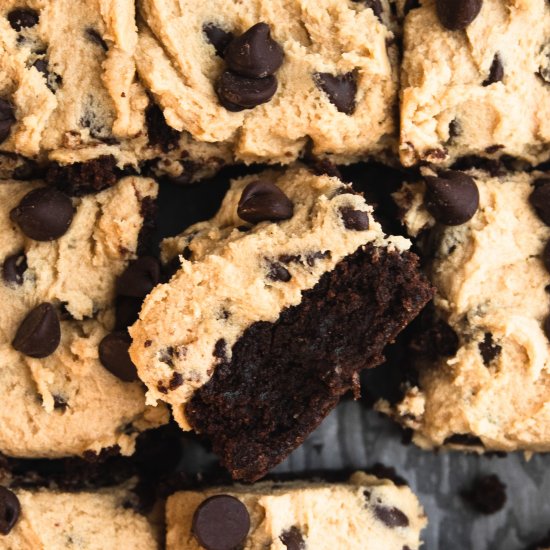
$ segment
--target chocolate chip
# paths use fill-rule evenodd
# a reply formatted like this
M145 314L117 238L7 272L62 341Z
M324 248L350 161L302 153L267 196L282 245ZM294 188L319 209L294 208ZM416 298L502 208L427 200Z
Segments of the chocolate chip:
M292 202L279 187L269 181L258 180L247 185L244 189L238 204L237 213L240 218L250 223L257 223L265 221L277 221L286 220L292 218L294 211L294 207Z
M546 336L549 341L550 339L550 315L548 316L547 316L543 323L543 329Z
M194 513L192 524L192 532L202 546L207 550L233 550L243 543L247 536L250 528L250 516L244 504L236 498L229 495L215 495L202 502Z
M234 37L233 33L226 31L212 23L203 25L203 31L209 43L213 45L218 56L223 58L227 47Z
M320 251L309 254L306 257L306 262L308 266L313 267L318 260L327 259L327 258L331 259L331 252L327 250L327 251L322 252Z
M390 507L379 505L374 506L374 513L376 517L386 525L391 528L402 527L407 527L409 524L409 519L402 511L395 507Z
M6 258L3 264L2 271L2 277L6 284L15 286L19 286L23 284L23 276L28 267L25 253L21 252Z
M356 72L352 71L343 75L335 75L328 73L314 73L313 79L318 88L327 94L329 100L339 111L349 115L353 114L356 106L355 100L357 91L357 77Z
M104 51L108 51L109 47L103 38L98 31L92 28L86 28L85 33L86 37L93 43L100 46Z
M284 266L279 263L271 263L270 268L268 274L268 278L273 281L289 282L292 277L290 273Z
M473 507L478 511L484 514L492 514L501 510L504 506L507 500L506 489L506 485L502 483L498 476L492 474L476 478L470 488L461 492L461 496Z
M488 78L483 82L483 86L488 86L494 83L502 81L504 76L504 69L498 52L494 57L489 73Z
M173 373L172 377L169 382L169 386L168 387L170 391L173 391L179 387L183 384L183 377L180 373L174 372L176 373Z
M125 382L132 382L138 380L137 371L135 366L130 358L129 351L131 340L128 334L124 332L114 332L104 337L99 345L99 359L103 366L112 374Z
M161 267L159 262L155 257L145 256L131 262L123 273L119 277L116 284L117 295L139 298L144 298L159 283L161 275Z
M426 207L438 222L448 226L460 225L471 219L475 214L479 205L479 190L473 178L461 172L455 171L445 171L438 177L429 176L425 177L427 188L425 199Z
M119 296L116 298L115 309L115 331L123 331L136 322L139 316L142 304L142 298L137 298L125 296Z
M11 210L10 219L17 224L26 236L37 241L49 241L57 239L64 235L70 227L75 211L71 199L61 192L49 187L43 187L32 190L23 197L18 206Z
M478 347L484 363L487 367L501 352L503 348L499 345L494 343L492 335L490 332L486 332L484 336L484 340L478 343Z
M4 142L10 135L11 129L16 120L12 104L8 101L0 98L0 143Z
M67 408L68 404L65 398L59 395L55 395L53 396L54 404L54 409L59 410L64 410Z
M61 333L59 320L54 308L50 303L42 303L30 311L21 323L12 342L12 346L18 351L30 357L37 358L44 358L54 353L60 343Z
M8 14L7 17L11 27L16 31L19 32L24 28L29 28L35 26L39 21L39 14L35 10L29 9L15 9Z
M455 119L454 119L450 122L449 127L449 142L452 142L454 139L462 134L462 128L459 122Z
M482 6L482 0L436 0L436 9L438 17L442 25L449 30L462 30L472 23L479 13Z
M279 538L285 547L286 545L287 550L305 550L306 547L302 532L300 530L297 526L292 526L291 528L283 532Z
M542 257L546 270L550 273L550 239L546 244L546 245L544 249Z
M535 182L535 188L529 197L529 201L536 211L539 217L546 225L550 226L550 179L546 178L541 178Z
M43 59L37 59L32 66L44 76L46 80L46 85L51 92L55 94L57 90L62 83L62 77L56 73L50 71L47 60Z
M221 104L228 110L234 112L240 111L246 109L251 109L259 105L267 102L273 97L277 90L278 84L276 77L270 76L263 78L249 78L238 75L229 71L224 71L218 81L216 87L217 94Z
M0 534L4 535L8 535L19 518L21 510L20 503L16 495L10 490L4 487L0 487Z
M362 231L366 231L369 227L369 216L368 212L353 209L352 207L340 207L340 212L345 228L349 230Z
M240 36L235 38L230 42L225 51L225 60L230 70L239 75L250 78L262 78L273 75L282 65L284 57L284 53L282 48L276 41L272 39L269 25L262 22L254 25Z

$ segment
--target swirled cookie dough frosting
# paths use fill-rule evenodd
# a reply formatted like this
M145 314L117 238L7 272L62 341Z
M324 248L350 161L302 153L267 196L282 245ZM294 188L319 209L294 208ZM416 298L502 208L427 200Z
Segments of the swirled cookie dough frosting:
M136 255L140 233L144 225L143 211L156 199L157 187L153 180L129 177L109 189L97 194L73 199L39 181L25 182L6 180L0 182L0 301L10 305L0 310L0 387L3 398L0 408L0 451L8 455L24 457L58 457L83 454L89 451L100 452L102 448L118 446L123 454L131 454L137 432L160 425L167 420L166 410L147 407L142 386L137 382L124 382L100 364L98 347L104 336L113 328L116 279Z
M90 550L116 550L120 548L133 548L137 550L157 550L159 546L159 537L153 525L143 516L133 510L130 505L135 498L126 486L94 491L74 492L66 492L44 489L28 489L0 487L0 502L7 515L0 522L0 549L5 550L50 550L74 547Z
M204 424L206 408L210 418L249 414L250 441L242 448L251 454L241 472L227 455L231 453L225 444L218 449L232 469L244 476L248 468L262 470L277 459L262 457L271 444L273 453L287 453L327 414L344 392L357 385L357 371L379 361L382 347L413 317L428 298L430 290L416 269L416 258L406 251L410 242L400 237L386 237L363 198L336 178L318 176L299 166L282 173L272 171L234 181L214 219L191 226L183 235L164 242L164 258L179 257L181 267L168 284L158 285L145 300L139 320L130 330L133 341L130 352L142 380L148 385L150 402L161 400L171 404L176 419L183 428L209 433L214 440L220 439L215 427ZM283 437L285 443L275 444L271 438ZM225 402L217 401L221 391L229 400ZM287 407L277 421L277 409ZM286 425L276 435L278 422ZM258 459L252 464L247 463L255 453Z
M400 152L402 164L409 165L424 161L449 164L458 158L472 155L490 157L510 155L536 164L549 158L550 128L550 5L544 0L489 0L470 2L461 15L456 7L463 4L423 0L420 7L409 12L404 24L404 55L402 68Z
M427 523L424 513L415 495L405 486L397 487L391 481L356 472L347 483L296 482L280 483L265 482L251 486L237 486L208 489L202 492L180 492L169 497L167 505L167 550L196 550L217 548L220 540L229 540L250 550L319 549L348 548L352 550L386 550L420 549L420 533ZM234 521L230 524L226 521L230 515Z
M396 197L404 212L404 221L412 235L421 234L420 242L429 263L429 274L437 290L434 302L435 310L427 317L415 342L419 385L409 387L402 401L390 410L388 404L382 405L402 424L415 430L414 441L422 447L459 446L482 450L511 451L515 450L550 451L550 325L549 321L550 255L550 179L543 173L509 173L496 178L477 170L469 173L443 172L437 177L425 170L425 181L405 185Z
M187 136L167 127L158 108L151 104L146 91L137 78L134 59L137 36L134 1L128 0L30 0L23 5L19 2L5 1L0 8L0 151L15 153L42 161L48 159L65 164L88 161L102 157L113 157L119 166L134 165L162 156L161 169L172 175L180 175L186 162L194 161L196 172L208 173L230 158L223 146L195 142Z
M396 130L395 112L397 89L397 52L392 31L385 25L391 18L388 2L354 2L350 0L274 0L267 2L256 0L235 1L219 0L203 4L181 0L145 0L139 4L143 22L139 27L136 61L140 77L161 107L169 125L180 131L187 131L198 141L230 143L237 160L289 163L311 145L314 155L331 155L339 161L348 162L359 157L376 156L392 147Z

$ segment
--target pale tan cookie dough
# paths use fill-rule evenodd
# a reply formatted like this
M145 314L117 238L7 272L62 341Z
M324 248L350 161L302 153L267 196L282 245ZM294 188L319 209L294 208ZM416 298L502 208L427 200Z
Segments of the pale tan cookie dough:
M132 510L127 504L132 501L133 495L125 488L114 488L92 492L61 492L43 489L34 490L12 489L20 502L21 514L13 529L6 535L0 535L0 550L65 550L69 548L76 548L84 550L118 550L126 548L136 550L155 550L159 548L158 533L145 517Z
M114 324L115 280L135 256L143 220L140 210L143 199L156 199L157 185L150 179L127 177L107 191L73 200L76 212L69 230L60 239L49 242L38 242L27 238L9 216L10 212L30 190L42 186L41 182L23 183L9 180L0 182L0 265L11 255L24 252L28 266L21 285L9 284L0 277L0 302L10 306L0 308L0 392L3 396L0 408L0 453L23 457L58 457L82 454L86 451L100 452L102 448L118 445L123 455L132 453L137 433L168 421L165 408L147 408L141 383L124 383L102 367L98 358L98 344ZM56 306L58 315L68 312L61 324L61 343L53 354L43 359L28 357L12 348L12 341L22 320L30 310L42 302L49 302Z
M448 164L460 157L470 155L490 156L511 155L536 164L550 157L550 62L548 45L550 38L550 6L546 0L484 0L480 13L465 30L451 31L444 28L437 17L434 0L423 0L420 8L411 10L407 16L404 29L404 55L402 69L400 153L402 163L408 166L421 161ZM503 80L485 86L497 54L503 69Z
M19 2L6 0L0 6L0 97L14 106L15 121L7 140L0 144L0 150L42 160L49 159L65 164L83 162L111 154L120 166L137 164L163 155L159 170L178 176L184 167L180 161L194 161L192 176L208 175L222 163L232 161L227 147L195 142L186 134L172 136L170 146L149 142L146 112L151 99L137 78L134 58L137 36L134 1L128 0L30 0L23 5ZM38 18L38 24L16 30L7 17L17 9L33 10Z
M432 249L428 271L437 290L435 305L439 318L453 329L458 338L458 352L452 357L418 359L419 386L409 387L402 401L392 408L386 403L380 406L403 425L414 430L414 441L425 449L444 445L478 450L513 451L550 451L550 344L541 325L550 312L549 294L550 276L542 261L543 250L550 237L550 228L539 219L528 200L534 188L532 183L545 174L510 173L497 178L478 171L468 172L474 177L480 192L480 206L474 217L463 225L452 227L438 226L423 205L424 183L409 184L396 195L397 201L406 211L404 221L412 235L433 226L431 234L423 242Z
M350 162L358 158L379 155L392 147L396 131L397 57L392 33L365 3L348 0L272 0L268 2L257 0L216 0L205 3L182 0L144 0L139 5L144 22L140 25L136 55L137 69L144 84L161 106L169 125L178 130L186 130L199 141L230 143L237 159L247 162L258 161L288 163L297 158L311 139L314 155L329 155L341 162ZM230 112L219 103L214 83L226 65L205 37L202 26L212 24L239 35L260 21L270 25L273 37L284 49L284 63L276 74L279 84L277 93L268 103L240 112ZM356 109L351 116L339 111L324 92L316 86L313 75L320 72L341 75L357 71ZM388 5L384 1L382 18L390 19Z
M332 550L336 549L363 550L416 550L420 548L420 533L427 523L423 510L416 497L408 487L398 487L388 480L382 480L358 471L345 483L336 484L295 482L280 484L269 482L248 486L236 486L209 489L203 492L181 492L169 497L167 504L167 550L199 550L203 548L192 533L193 516L197 508L206 498L221 494L234 496L245 505L249 513L251 526L243 547L247 550L285 550L288 546L282 542L289 533L293 533L293 541L298 544L301 539L303 546L290 546L307 550Z
M336 178L315 175L305 168L295 167L281 173L272 171L235 180L216 216L209 221L193 225L181 236L164 242L165 260L183 253L181 268L168 284L158 285L145 300L139 319L130 330L133 342L129 351L141 378L148 387L148 401L153 403L160 399L172 404L176 420L185 428L189 428L182 409L193 393L210 379L218 361L214 355L216 342L223 337L230 359L232 346L250 325L258 321L275 322L283 309L300 303L303 291L314 287L324 273L332 271L338 262L367 243L405 251L411 243L400 237L385 237L379 224L372 219L372 210L360 195L351 194L351 189ZM237 215L238 203L246 185L259 180L273 182L294 202L294 214L291 219L276 223L264 222L251 226ZM361 231L351 231L344 226L340 210L346 207L370 213L370 229ZM299 256L308 260L287 265L292 277L288 282L270 280L269 271L282 255ZM181 375L181 385L163 392L175 375Z

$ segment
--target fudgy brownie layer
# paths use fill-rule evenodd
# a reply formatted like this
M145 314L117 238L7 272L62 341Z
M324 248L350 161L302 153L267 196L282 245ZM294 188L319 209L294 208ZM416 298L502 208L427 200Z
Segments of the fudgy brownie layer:
M236 479L252 482L260 478L289 455L320 423L348 390L359 390L358 372L383 362L383 348L413 319L432 296L431 286L417 269L418 258L410 252L399 253L368 245L339 262L333 271L326 273L313 288L304 292L300 305L285 309L275 323L258 322L249 327L233 347L231 361L224 360L225 342L220 341L217 347L221 360L209 382L198 390L186 407L186 415L195 430L208 436L223 464Z

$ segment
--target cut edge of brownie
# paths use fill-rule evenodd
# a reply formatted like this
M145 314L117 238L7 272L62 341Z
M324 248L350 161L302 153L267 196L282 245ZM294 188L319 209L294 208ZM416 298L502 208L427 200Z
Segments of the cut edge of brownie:
M206 435L211 441L214 449L234 479L250 482L258 480L299 446L337 404L342 395L351 390L359 390L359 371L380 364L383 360L383 349L420 311L431 298L434 291L418 268L418 258L413 253L392 251L369 244L343 259L311 289L303 292L301 304L284 309L276 322L257 322L250 326L233 347L231 360L224 354L225 342L221 340L216 347L220 362L209 382L197 390L185 408L186 417L196 432Z

